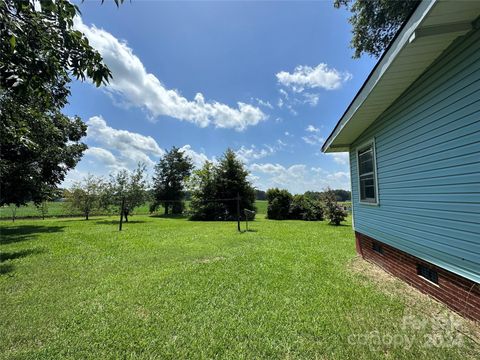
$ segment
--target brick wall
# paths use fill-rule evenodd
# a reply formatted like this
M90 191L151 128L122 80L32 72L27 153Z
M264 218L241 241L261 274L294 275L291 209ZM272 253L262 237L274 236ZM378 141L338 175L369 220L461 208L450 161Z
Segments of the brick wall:
M480 321L480 284L479 284L431 264L360 233L356 232L356 245L357 253L365 259L378 265L395 276L403 280L423 292L428 294L444 303L452 309L461 314L474 320ZM418 263L436 271L438 275L438 284L434 284L417 274L417 267ZM379 244L383 253L379 253L373 250L373 243Z

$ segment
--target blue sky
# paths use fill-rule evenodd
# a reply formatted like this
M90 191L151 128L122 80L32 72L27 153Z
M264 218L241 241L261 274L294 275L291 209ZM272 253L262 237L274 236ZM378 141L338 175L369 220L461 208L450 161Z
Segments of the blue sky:
M94 47L98 49L115 76L108 87L96 88L89 83L74 82L67 114L78 115L90 126L85 141L90 147L76 169L69 173L65 186L89 173L101 175L124 168L133 168L138 161L145 162L151 171L165 149L175 146L183 148L199 167L205 159L214 160L228 147L234 149L252 173L252 182L260 189L276 186L298 193L308 190L321 190L325 187L349 188L347 156L321 154L320 147L373 67L376 60L368 57L351 59L349 13L333 8L332 1L318 2L229 2L168 2L136 0L117 8L110 4L99 5L99 1L79 3L83 16L76 21L77 28L85 33Z

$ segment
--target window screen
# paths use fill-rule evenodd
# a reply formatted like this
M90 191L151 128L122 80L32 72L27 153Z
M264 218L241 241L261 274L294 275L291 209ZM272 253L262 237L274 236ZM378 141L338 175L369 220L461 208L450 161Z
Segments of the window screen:
M360 197L360 202L372 203L376 204L377 202L376 186L375 163L375 154L373 146L373 143L359 150L357 154L358 158L359 189Z

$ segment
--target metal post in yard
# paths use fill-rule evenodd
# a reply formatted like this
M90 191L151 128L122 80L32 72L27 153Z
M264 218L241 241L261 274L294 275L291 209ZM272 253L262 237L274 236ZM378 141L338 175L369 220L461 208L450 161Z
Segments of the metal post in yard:
M241 231L240 226L240 196L238 192L237 195L237 228L239 232Z
M122 231L123 216L125 203L125 197L123 197L122 200L120 212L120 216L119 231Z

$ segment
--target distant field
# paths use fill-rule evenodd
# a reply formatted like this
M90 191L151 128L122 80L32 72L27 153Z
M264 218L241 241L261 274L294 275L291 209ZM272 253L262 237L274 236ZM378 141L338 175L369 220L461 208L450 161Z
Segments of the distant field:
M68 203L64 202L48 202L48 210L47 217L77 216L82 216L81 212L75 211L71 211L68 206ZM16 218L29 217L39 217L42 215L32 202L26 206L21 206L16 209ZM13 211L14 207L12 205L7 207L0 207L0 219L8 219L12 218ZM149 214L149 204L147 203L135 209L134 214ZM98 213L91 214L94 215L103 215Z
M72 212L69 208L67 202L48 202L48 212L47 217L81 216L83 215L79 212ZM40 217L42 215L33 204L29 204L26 206L22 206L16 209L16 218ZM8 207L0 207L0 219L12 219L13 205ZM257 208L257 215L266 214L267 205L267 201L257 201L255 204ZM149 203L147 203L135 209L134 215L149 214ZM110 214L95 213L91 215L108 215ZM163 213L163 209L159 209L159 213ZM188 208L188 201L187 206Z
M80 218L6 221L0 222L0 359L358 359L479 359L479 344L472 336L468 323L441 305L356 257L354 239L349 220L344 226L334 227L325 222L273 221L260 216L250 224L250 232L238 233L234 222L196 222L183 219L137 215L121 231L117 231L117 217L92 217L88 222ZM428 346L431 335L447 340L446 346ZM453 334L447 325L451 318L462 327ZM460 345L451 345L451 335L461 337Z

